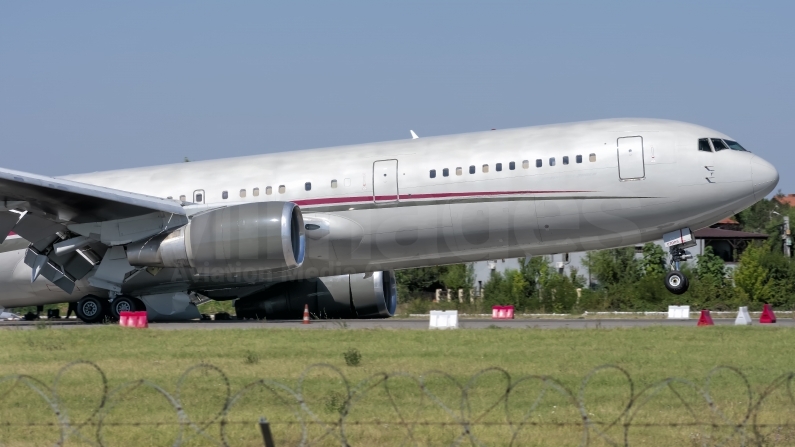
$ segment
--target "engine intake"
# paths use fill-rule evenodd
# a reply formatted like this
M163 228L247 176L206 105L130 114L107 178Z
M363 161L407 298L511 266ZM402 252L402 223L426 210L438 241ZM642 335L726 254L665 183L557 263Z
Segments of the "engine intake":
M298 267L303 263L305 251L305 235L302 215L297 205L289 202L265 202L232 206L207 212L194 216L188 224L170 233L145 241L130 244L127 248L127 259L132 266L175 267L192 267L201 275L217 274L220 268L222 272L271 271L291 269Z
M397 304L397 292L394 272L389 271L366 274L344 275L278 283L263 291L234 301L238 317L264 319L300 319L303 314L304 306L308 304L311 314L320 318L387 318L394 315Z

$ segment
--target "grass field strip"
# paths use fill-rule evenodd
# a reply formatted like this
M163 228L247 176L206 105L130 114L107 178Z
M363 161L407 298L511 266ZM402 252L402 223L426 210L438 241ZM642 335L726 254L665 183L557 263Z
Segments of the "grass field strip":
M187 369L179 378L173 391L147 380L134 380L111 388L105 372L94 362L77 361L60 368L51 384L28 375L6 375L0 379L0 442L4 445L54 445L127 445L149 443L160 445L262 445L258 423L261 416L267 417L278 446L353 445L583 445L791 445L795 439L795 396L792 389L794 372L783 374L761 388L753 387L740 369L719 366L711 370L702 383L672 377L638 389L628 371L616 365L599 366L585 374L578 387L568 387L550 375L528 375L513 378L504 368L485 368L462 382L443 370L416 375L405 373L377 373L353 384L338 367L318 363L305 369L294 386L265 378L250 382L234 391L227 375L218 367L203 362ZM71 374L91 375L95 380L96 396L68 396L60 385ZM589 392L593 384L621 384L625 400L607 407ZM171 418L151 419L152 405L170 409ZM721 387L728 380L740 385L741 393L726 394ZM321 385L330 383L337 385L331 392ZM130 438L130 430L140 430Z
M582 317L605 316L627 316L631 317L646 316L668 316L668 311L639 311L635 312L627 311L614 311L592 312L586 311L581 314L561 313L514 313L519 317L530 317L543 319L547 318L551 319L563 317ZM735 317L738 311L710 311L711 315L716 315L724 317ZM459 313L460 317L488 318L493 314L478 313ZM777 311L775 315L779 316L786 315L793 318L793 311ZM700 315L702 311L691 311L689 314L691 318L697 319ZM429 313L421 313L419 314L409 314L410 317L430 317ZM758 318L763 313L760 311L750 311L749 314Z

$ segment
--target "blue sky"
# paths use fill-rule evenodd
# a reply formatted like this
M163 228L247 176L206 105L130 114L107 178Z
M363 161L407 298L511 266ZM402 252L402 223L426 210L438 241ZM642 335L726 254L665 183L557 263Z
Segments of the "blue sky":
M725 132L779 167L782 191L795 193L792 129L795 125L795 29L792 25L795 2L674 1L656 2L317 2L29 2L0 2L0 147L3 167L51 175L177 162L184 158L202 159L407 138L411 128L423 136L602 118L632 116L676 119L697 123Z

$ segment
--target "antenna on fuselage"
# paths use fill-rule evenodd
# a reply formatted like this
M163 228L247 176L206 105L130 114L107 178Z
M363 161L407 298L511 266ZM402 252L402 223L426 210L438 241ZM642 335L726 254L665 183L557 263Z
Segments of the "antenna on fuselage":
M410 131L412 138L413 139L417 139L419 138L416 133L412 130L410 130Z

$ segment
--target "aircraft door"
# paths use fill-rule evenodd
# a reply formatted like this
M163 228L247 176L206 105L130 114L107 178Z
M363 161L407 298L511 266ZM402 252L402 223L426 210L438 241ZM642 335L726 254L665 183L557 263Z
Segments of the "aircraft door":
M193 202L199 204L204 204L205 202L205 194L204 190L195 190L193 193Z
M383 203L396 202L399 200L398 183L398 160L393 159L391 160L382 160L374 162L373 167L373 198L375 203Z
M630 180L645 178L645 168L644 161L643 140L641 136L633 136L631 137L622 137L617 139L617 149L619 176L620 180Z

